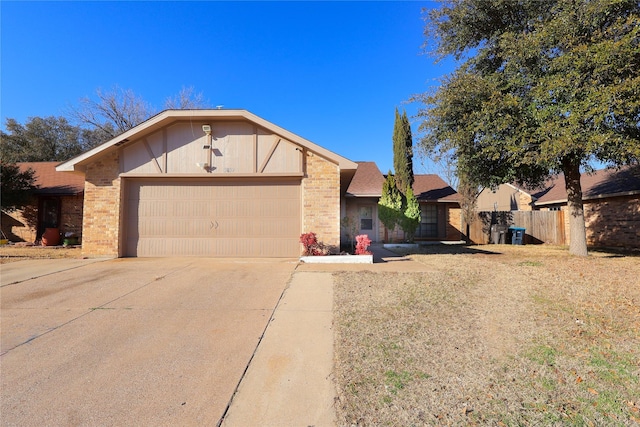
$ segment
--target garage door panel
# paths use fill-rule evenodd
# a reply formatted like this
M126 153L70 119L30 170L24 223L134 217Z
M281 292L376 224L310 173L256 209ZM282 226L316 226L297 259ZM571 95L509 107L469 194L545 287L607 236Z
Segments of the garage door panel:
M142 181L127 182L126 240L125 245L126 256L237 256L294 257L299 255L300 247L298 240L300 233L300 182L276 182L264 183L230 182L214 184L210 182L192 182Z

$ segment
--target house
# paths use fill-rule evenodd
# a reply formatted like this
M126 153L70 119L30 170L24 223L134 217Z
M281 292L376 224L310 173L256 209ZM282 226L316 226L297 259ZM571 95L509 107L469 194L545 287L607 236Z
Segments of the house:
M534 190L529 190L515 184L507 183L494 188L484 188L477 197L476 205L476 209L481 212L490 211L496 211L500 212L509 211L529 211L533 209L534 194L544 189Z
M301 251L300 234L313 231L323 243L337 251L340 244L340 202L357 168L357 164L247 111L219 109L215 110L166 110L113 139L58 166L58 172L84 172L85 182L83 237L83 254L87 256L212 256L235 257L298 257Z
M417 230L415 236L416 241L440 240L461 241L461 216L459 204L459 195L436 174L416 174L414 178L413 190L420 204L421 214L420 225ZM354 232L358 234L367 234L372 241L383 241L385 237L385 227L378 218L378 203L382 193L382 188L385 178L374 162L357 162L358 167L347 189L342 208L343 226L343 240L347 240L347 235ZM387 230L387 238L391 241L404 241L404 233L400 230ZM353 231L349 228L353 223Z
M588 245L636 248L640 248L640 166L636 165L615 169L604 169L582 174L581 183ZM503 184L494 190L484 189L478 197L477 211L567 211L567 196L564 175L560 174L551 178L538 188L529 189L510 184ZM566 213L563 217L564 225L564 242L569 243L570 236L569 217Z
M591 246L610 247L640 248L640 165L623 167L619 169L605 169L596 171L591 174L582 174L581 179L585 220L587 235L587 244ZM538 210L558 210L565 211L565 219L566 241L569 242L569 217L567 213L567 196L564 177L562 174L547 181L544 190L534 194L533 209Z
M61 162L27 162L18 164L21 173L31 168L34 172L35 184L39 187L34 193L33 203L20 210L8 214L2 213L2 232L12 241L39 242L46 228L57 228L62 233L73 233L80 237L82 233L84 178L83 174L69 174L56 171L56 166Z

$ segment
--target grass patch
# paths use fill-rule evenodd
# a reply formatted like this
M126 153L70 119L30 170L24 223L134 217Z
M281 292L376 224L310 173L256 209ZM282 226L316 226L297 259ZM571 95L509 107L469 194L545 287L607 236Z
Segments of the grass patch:
M82 258L80 247L66 247L26 246L26 247L11 245L0 246L0 264L32 259L67 259L65 258L77 259Z
M558 352L548 345L539 345L541 346L536 346L531 349L526 353L526 357L535 362L541 365L554 366L555 362L555 358L557 353Z
M502 244L498 253L489 248L441 249L424 248L431 253L409 255L429 268L429 273L400 273L342 272L335 275L335 336L338 425L501 425L625 426L640 424L640 289L637 285L640 269L637 257L611 256L600 252L585 259L571 257L564 249L544 246L511 247Z
M532 261L526 260L528 261L522 261L516 264L519 266L525 266L540 267L545 265L540 261Z

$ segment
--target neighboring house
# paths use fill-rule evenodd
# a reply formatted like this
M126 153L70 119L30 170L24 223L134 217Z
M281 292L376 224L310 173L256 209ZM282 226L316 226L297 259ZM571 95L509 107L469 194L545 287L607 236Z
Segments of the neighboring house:
M591 246L640 248L640 165L618 169L605 169L596 171L591 174L582 174L581 181L585 219L587 234L587 244ZM565 211L565 219L566 241L569 242L569 216L567 212L567 197L564 176L560 175L546 182L544 190L534 194L535 199L533 203L534 210L560 210Z
M415 241L442 240L456 241L461 240L461 220L459 202L459 195L437 175L432 174L424 175L419 174L414 176L413 190L419 202L421 210L421 221L415 235ZM342 208L343 226L347 217L350 223L355 224L355 231L359 234L367 234L372 241L383 241L385 236L384 226L378 218L378 202L381 196L382 188L385 178L374 162L358 162L358 168L348 188ZM404 234L400 229L388 230L387 238L392 241L404 241ZM347 227L343 227L343 242L350 233Z
M33 203L22 209L9 214L2 213L2 230L11 241L38 242L46 228L57 228L62 233L73 233L80 237L82 233L84 180L84 175L56 172L56 166L61 162L26 162L17 164L22 172L30 169L34 170L35 184L39 187L34 193Z
M618 169L605 169L582 174L581 181L588 245L636 248L640 247L640 166L631 166ZM564 175L561 174L546 181L540 188L528 189L509 184L503 184L494 190L484 189L478 196L477 211L515 211L540 210L567 211L567 196ZM569 243L570 232L569 227L569 216L565 213L564 218L565 242Z
M313 231L323 243L337 250L340 243L340 214L341 198L357 168L356 164L245 110L167 110L93 149L58 166L57 171L80 171L86 173L83 236L83 254L90 256L175 256L296 257L301 253L300 234Z
M478 196L476 204L476 209L481 212L486 211L510 211L519 210L523 211L532 210L532 203L534 198L532 194L538 192L535 190L528 190L514 184L503 184L495 188L484 188Z

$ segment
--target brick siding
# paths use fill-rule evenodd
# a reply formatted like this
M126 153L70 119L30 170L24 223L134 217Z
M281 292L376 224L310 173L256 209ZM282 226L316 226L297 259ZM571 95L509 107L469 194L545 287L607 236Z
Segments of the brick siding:
M116 152L101 158L87 167L85 175L85 190L84 213L82 247L83 255L90 256L119 256L119 243L121 208L121 180L119 176L119 160Z
M457 241L462 239L462 210L458 207L454 207L453 205L449 205L447 212L446 240L453 241Z
M340 172L338 166L313 153L308 153L306 157L306 165L305 176L302 182L303 215L302 223L303 233L312 232L316 233L318 240L331 247L332 251L338 251L340 243Z
M617 197L591 201L585 201L584 206L587 231L587 245L595 246L635 248L640 248L640 197L636 196Z
M37 199L30 205L26 206L22 209L3 216L2 230L8 237L12 241L20 241L36 243L37 235L38 201ZM60 209L59 228L61 233L74 233L79 236L82 234L83 212L83 195L76 196L59 196Z
M61 207L60 230L63 233L73 233L80 237L82 233L83 215L83 196L67 196L61 197Z

